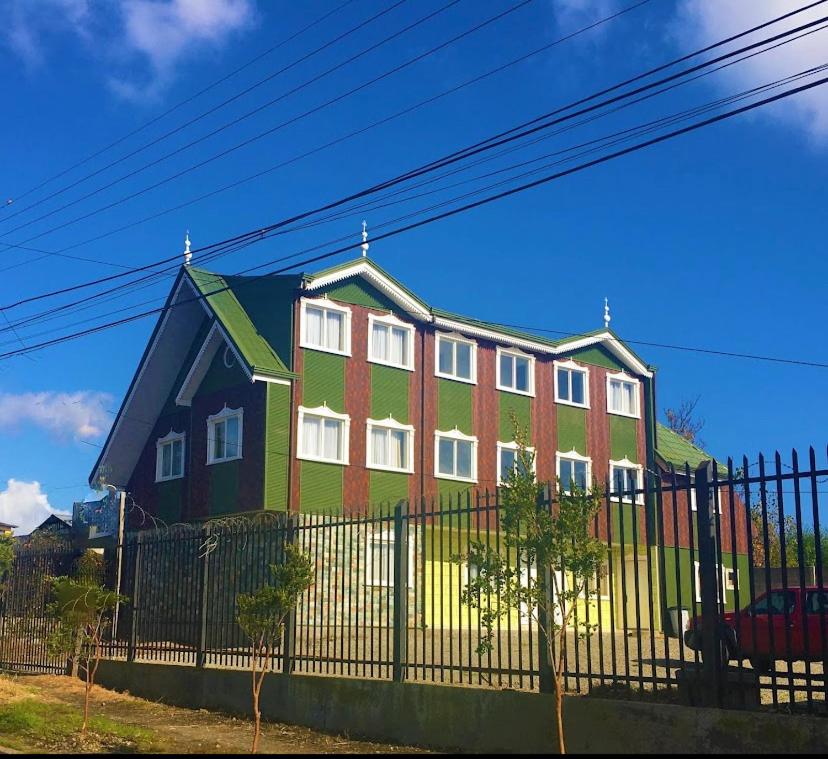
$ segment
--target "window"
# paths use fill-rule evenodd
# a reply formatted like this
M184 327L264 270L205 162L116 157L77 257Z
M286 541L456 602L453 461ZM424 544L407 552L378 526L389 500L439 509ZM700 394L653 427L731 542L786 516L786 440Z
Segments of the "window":
M414 430L413 426L400 424L390 417L386 420L367 420L367 454L366 459L368 467L377 469L413 473L413 438Z
M166 481L183 477L184 473L184 443L185 433L177 433L171 430L166 436L157 440L156 482Z
M497 348L497 389L528 395L534 395L534 357L515 350Z
M438 333L436 337L436 360L435 375L441 377L476 384L476 343L456 335Z
M555 402L564 404L589 408L588 370L572 361L560 362L555 361L554 365L555 373Z
M351 321L351 312L349 308L334 303L324 298L320 299L303 299L301 306L301 346L307 348L345 355L350 355L351 351L350 327Z
M573 485L580 490L588 490L591 483L591 459L579 454L573 449L569 453L556 453L557 471L557 476L560 482L561 491L565 493L571 493Z
M738 569L733 569L725 567L724 572L724 585L726 591L734 591L738 589L739 585L739 574Z
M759 599L750 607L752 616L767 615L783 615L787 612L789 614L793 612L796 602L796 594L792 591L772 591L763 598Z
M639 418L639 381L622 372L607 375L607 409L609 413Z
M457 430L450 432L435 432L435 477L472 482L477 482L477 437L463 435Z
M635 503L644 504L643 483L643 467L626 459L619 461L610 461L610 476L611 496L626 502L630 502L634 499ZM640 490L643 492L633 492Z
M381 317L375 317L372 313L369 317L369 335L368 358L371 362L385 364L413 371L413 346L414 326L401 321L392 315Z
M394 587L394 558L395 535L393 530L385 530L369 534L365 584L371 586ZM405 541L408 549L406 562L407 566L406 578L408 587L414 587L415 581L415 565L414 542L411 538Z
M339 464L348 464L350 419L348 415L335 413L326 406L315 408L305 408L300 406L298 426L298 457L304 459Z
M700 564L698 561L694 561L694 580L695 600L700 603L702 599L701 585ZM721 567L717 562L716 567L716 587L717 601L721 602L721 594L720 577Z
M242 425L243 409L229 409L226 405L223 410L215 415L209 416L207 420L208 430L208 464L217 463L242 458Z
M498 466L498 485L504 485L508 480L509 475L516 467L520 466L524 474L525 473L518 455L518 446L516 442L509 442L507 443L497 442ZM535 450L533 447L526 447L527 453L531 454L532 464L532 471L535 472L535 460L534 456Z
M806 595L805 610L806 614L828 615L828 591L822 590L807 591Z

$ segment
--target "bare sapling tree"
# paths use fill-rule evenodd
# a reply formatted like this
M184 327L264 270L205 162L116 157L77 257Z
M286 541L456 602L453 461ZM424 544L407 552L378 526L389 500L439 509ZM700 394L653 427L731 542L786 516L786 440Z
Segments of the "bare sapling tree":
M286 618L296 606L302 594L312 585L314 578L314 568L310 557L291 544L286 544L282 562L270 565L273 582L250 594L241 594L237 600L238 609L237 621L249 639L251 646L252 700L254 719L254 734L251 753L257 753L261 732L260 693L265 676L270 668L271 657L282 636Z
M48 637L49 652L55 656L62 655L70 658L73 663L73 672L81 672L84 680L84 702L81 735L86 733L89 723L90 696L102 654L102 645L116 605L128 601L125 597L107 589L102 585L103 561L95 552L88 551L77 560L72 576L53 577L51 581L52 602L48 606L49 614L59 623Z
M565 492L559 481L554 502L543 498L544 487L537 482L534 473L534 453L528 449L527 435L513 414L514 439L517 445L516 463L502 487L500 524L505 546L516 550L518 561L509 560L509 555L485 542L471 541L468 555L457 559L468 562L470 579L462 592L461 601L478 611L483 632L477 650L481 655L492 650L495 631L500 619L513 613L530 615L541 633L551 671L555 702L557 734L560 752L565 753L563 717L563 665L568 631L578 639L590 636L597 626L586 621L585 614L576 614L577 604L590 604L590 586L593 594L602 575L607 556L607 546L591 535L591 528L602 502L600 489L594 484L589 489L579 489L572 481Z
M701 397L697 396L694 400L684 400L675 408L664 408L668 428L698 447L704 447L704 441L698 436L705 424L705 420L697 416L696 409Z

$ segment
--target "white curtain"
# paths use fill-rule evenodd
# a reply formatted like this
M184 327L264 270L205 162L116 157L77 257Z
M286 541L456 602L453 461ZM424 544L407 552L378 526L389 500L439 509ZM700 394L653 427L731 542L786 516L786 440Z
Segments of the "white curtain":
M633 414L635 409L634 400L634 385L631 383L623 383L624 397L624 405L623 410L627 413Z
M324 433L324 457L327 459L340 460L342 457L340 452L341 430L342 423L335 420L325 420Z
M390 438L390 465L397 468L407 468L406 434L403 430L391 431Z
M343 326L344 318L342 314L330 311L326 313L326 347L333 350L344 350L344 342L342 338L343 334Z
M388 459L387 440L387 431L379 428L372 428L371 435L372 464L386 467L389 463Z
M319 431L320 419L305 416L303 420L303 454L311 456L320 456L319 445Z
M320 309L311 307L306 308L305 328L306 332L305 337L307 343L317 346L322 346L323 342L322 336L324 312Z
M403 365L407 364L407 355L406 347L408 335L408 331L398 328L393 328L391 331L390 361L393 363Z
M623 411L622 405L621 394L622 389L619 381L611 381L610 386L610 392L611 396L610 401L610 409L617 411Z
M385 325L379 324L374 324L372 332L372 358L379 360L388 360L388 329Z

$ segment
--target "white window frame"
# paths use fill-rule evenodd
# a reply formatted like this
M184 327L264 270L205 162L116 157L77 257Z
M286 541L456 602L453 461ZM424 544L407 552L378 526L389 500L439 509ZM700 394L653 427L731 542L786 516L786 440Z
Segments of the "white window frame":
M395 534L393 529L371 531L367 537L367 549L365 577L365 585L373 587L394 587L394 576L393 547L395 543ZM389 569L388 576L383 576L381 571L381 578L374 578L373 569L373 554L375 542L383 543L392 547L392 558ZM413 588L415 584L415 564L414 541L409 533L407 542L408 548L407 573L407 588Z
M619 461L609 460L609 467L610 485L611 493L615 483L614 468L633 469L637 471L637 485L636 490L644 490L643 469L643 465L630 461L627 457ZM612 500L627 503L632 503L629 498L627 493L618 494L612 495ZM644 492L635 494L635 504L642 506L645 502Z
M171 428L170 433L156 440L156 473L155 482L158 483L183 478L185 471L186 432L176 433ZM178 474L171 474L168 476L162 476L162 450L165 446L174 444L177 440L181 442L181 472ZM171 455L171 470L172 468L172 453Z
M339 465L349 465L350 415L335 412L326 405L311 408L300 405L298 409L297 436L297 444L296 457L299 459ZM318 418L336 420L343 423L342 451L343 460L333 459L322 456L313 456L304 453L304 419L306 415Z
M607 373L606 378L607 413L624 417L640 419L641 403L640 395L641 393L641 383L639 379L622 371L615 373ZM611 384L613 380L633 384L635 389L633 394L635 407L634 413L628 413L623 411L613 410L611 407Z
M589 377L589 368L572 360L553 362L555 403L581 408L590 409ZM584 374L584 403L577 403L560 397L559 391L558 370L565 370L571 373L574 371Z
M695 600L700 603L702 600L701 593L700 562L694 559L695 598ZM716 572L717 576L716 580L717 600L720 604L722 602L721 595L722 592L719 578L722 568L717 562L716 564ZM729 590L733 591L733 588L728 586L725 578L725 592ZM725 571L731 571L729 568L725 567ZM738 570L731 570L737 572L738 576Z
M435 431L434 435L435 439L434 446L434 474L435 478L470 483L477 483L478 463L478 437L462 434L457 428L451 431ZM439 470L439 441L444 438L456 441L470 442L472 445L472 458L471 462L472 476L468 478L442 473ZM456 452L455 454L455 471L456 469Z
M243 408L231 409L225 404L224 408L216 414L207 417L207 464L209 465L222 463L242 459L243 455ZM215 436L214 430L215 426L234 417L238 418L238 450L237 455L229 457L217 458L214 456L213 443Z
M457 333L435 332L435 376L442 378L475 385L477 384L477 342ZM440 342L444 340L455 344L462 343L471 346L470 357L470 378L466 378L460 377L455 374L441 372L440 367ZM454 351L454 363L456 369L456 348Z
M586 464L586 492L591 492L592 476L592 461L591 457L581 455L574 448L568 452L556 451L556 463L555 470L557 479L560 480L560 466L562 460L582 462ZM567 493L570 491L563 491Z
M691 511L696 513L698 509L696 492L694 480L691 479L689 493L689 498ZM721 493L720 493L716 510L718 514L722 514L722 502ZM687 492L683 487L682 489L677 492Z
M507 484L501 479L502 465L502 453L504 450L517 451L519 448L518 444L514 441L506 442L497 441L497 485L500 486ZM533 454L532 465L532 473L536 475L536 463L535 448L530 446L526 446L526 450Z
M407 370L414 371L414 353L415 329L414 325L403 321L392 314L380 316L370 313L369 317L367 351L367 360L372 363L384 365ZM408 335L405 363L401 364L388 360L377 358L372 355L373 341L373 331L375 323L387 326L390 333L391 327L405 330Z
M332 353L338 355L351 356L351 330L352 312L350 308L335 302L326 297L318 298L308 298L302 297L300 308L300 347L322 352ZM344 350L339 350L309 343L306 337L307 321L306 312L308 306L324 310L337 312L344 315ZM328 322L323 319L324 324Z
M402 424L389 415L387 419L380 420L368 419L366 423L366 467L371 469L410 474L414 474L414 441L415 429L413 425ZM404 467L400 468L388 465L381 465L372 463L372 431L375 428L394 431L402 431L407 433L407 441L406 445L407 461Z
M498 346L496 352L496 388L503 391L528 396L535 397L535 356L514 348L506 348ZM528 388L526 391L504 385L501 380L501 357L504 355L528 360ZM513 376L516 378L516 371Z

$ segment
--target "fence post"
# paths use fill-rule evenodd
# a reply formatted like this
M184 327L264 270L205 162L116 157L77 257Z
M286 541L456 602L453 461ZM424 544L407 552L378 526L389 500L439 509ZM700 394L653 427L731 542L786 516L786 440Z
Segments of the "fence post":
M554 677L552 665L550 658L550 645L545 632L548 628L548 619L547 610L553 607L551 574L548 564L542 568L536 568L543 572L542 579L546 603L538 607L538 617L539 625L538 636L539 674L538 674L540 693L554 693ZM537 510L552 509L550 483L546 482L542 488L537 503Z
M296 613L296 608L294 605L289 611L283 625L282 650L282 668L283 674L290 675L294 667L295 643L294 632ZM287 515L285 531L284 546L289 545L294 543L296 538L297 522L297 517L293 514ZM284 560L284 547L282 553L282 560Z
M208 524L202 528L199 544L197 550L200 554L203 550L200 565L200 582L197 593L197 639L196 666L200 668L205 667L207 646L208 614L207 609L209 589L209 551L207 546L210 535L210 528Z
M407 657L407 640L408 562L407 501L399 501L395 507L394 512L394 589L393 630L393 669L392 676L394 681L399 682L405 681ZM406 515L402 514L405 508Z
M142 533L140 532L136 535L135 550L135 557L133 565L133 576L131 600L132 611L127 652L127 661L131 662L135 660L136 652L138 628L138 621L140 601L140 579L141 563L142 541Z
M695 472L695 489L697 508L697 527L700 589L702 617L702 675L704 686L700 691L708 705L715 706L721 704L721 685L722 665L720 645L717 564L715 508L711 508L712 492L710 485L713 475L714 462L709 460L701 463Z

